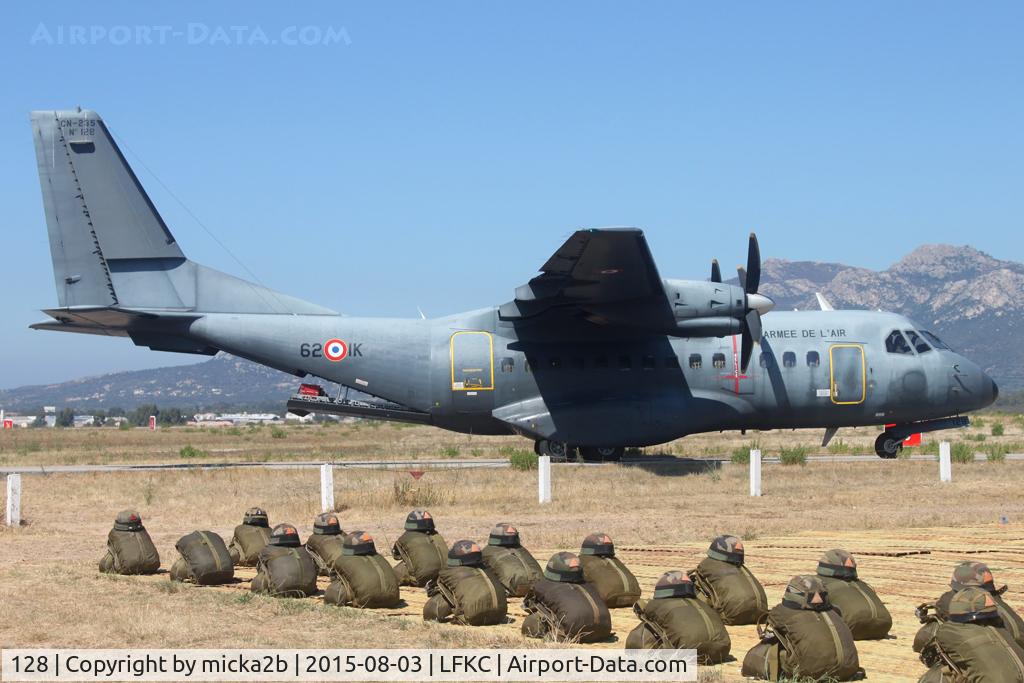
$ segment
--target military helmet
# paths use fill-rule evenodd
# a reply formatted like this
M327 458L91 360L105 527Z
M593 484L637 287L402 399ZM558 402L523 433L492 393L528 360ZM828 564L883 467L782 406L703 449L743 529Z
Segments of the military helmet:
M691 598L696 597L695 587L693 583L686 573L679 571L670 571L663 574L656 583L653 595L654 599L671 598Z
M956 592L951 600L949 608L949 619L954 622L961 623L987 622L999 618L998 608L991 594L987 591L978 587L968 587Z
M994 577L986 564L981 562L965 561L955 567L950 585L953 590L958 591L970 587L978 587L990 592L995 592Z
M615 553L613 543L611 539L607 534L601 533L594 533L587 536L584 540L581 549L580 555L591 555L609 557L614 557Z
M407 516L404 527L407 530L425 532L431 532L435 531L435 526L434 521L430 513L425 510L414 510Z
M118 513L115 519L114 528L121 531L141 531L143 527L141 515L136 511L129 508Z
M519 533L516 527L507 523L498 523L490 532L488 539L488 545L494 546L511 547L519 547L521 544Z
M791 579L786 588L782 601L783 605L795 609L819 611L824 611L831 607L827 591L821 580L816 576L806 575L808 576L796 576Z
M856 561L850 553L841 549L834 549L825 552L819 561L817 569L817 574L821 576L830 577L847 580L853 580L857 578L857 565Z
M243 519L243 524L245 525L261 527L269 527L268 515L267 515L266 511L259 507L252 507L245 511Z
M560 552L553 555L548 562L543 573L546 579L557 582L578 583L583 583L584 580L582 568L578 556L570 552Z
M342 554L350 556L375 555L376 551L374 540L369 534L363 531L355 531L344 535L342 542Z
M450 567L463 566L480 566L482 563L482 552L480 546L475 542L468 540L461 540L454 543L448 553L447 558L447 564Z
M314 521L314 533L318 535L338 535L343 533L340 524L338 517L335 513L324 513L317 516Z
M271 533L271 536L268 542L271 545L285 547L297 547L301 545L300 538L296 527L288 523L281 523L274 527Z
M738 565L744 564L744 547L742 541L738 538L734 536L723 535L718 537L713 540L707 552L708 557Z

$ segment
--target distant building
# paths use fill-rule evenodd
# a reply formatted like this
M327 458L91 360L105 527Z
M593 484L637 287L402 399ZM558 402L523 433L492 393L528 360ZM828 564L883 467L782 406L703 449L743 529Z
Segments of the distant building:
M314 421L315 414L311 413L301 416L288 412L284 418L286 422L311 423Z
M242 424L272 424L281 422L281 418L279 415L270 413L227 413L223 414L206 413L194 415L194 423L200 426L217 426L229 424L235 425Z
M56 426L56 406L44 406L44 419L46 426L52 428Z
M73 418L73 427L78 428L87 426L91 426L95 425L95 416L91 415L75 415Z

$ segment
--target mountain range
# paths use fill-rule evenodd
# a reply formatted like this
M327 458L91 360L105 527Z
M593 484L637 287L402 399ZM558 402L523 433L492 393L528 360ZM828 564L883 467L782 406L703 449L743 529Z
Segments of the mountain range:
M923 245L881 272L835 263L767 259L763 264L760 291L775 300L777 310L817 308L815 293L820 292L837 308L883 309L905 314L937 334L953 348L979 363L1004 390L1024 390L1024 345L1014 342L1016 332L1024 329L1024 264L1000 260L968 246ZM116 373L55 384L0 390L0 407L14 411L28 411L47 405L77 409L120 407L130 409L146 403L167 407L226 409L231 408L271 409L280 412L299 382L298 378L223 354L198 364Z

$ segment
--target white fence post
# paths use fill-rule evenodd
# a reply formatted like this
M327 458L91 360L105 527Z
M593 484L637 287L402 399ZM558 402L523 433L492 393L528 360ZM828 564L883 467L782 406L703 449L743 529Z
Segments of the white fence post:
M322 512L327 512L334 511L335 507L334 496L333 465L324 462L320 469L321 497L321 504Z
M21 522L21 478L20 474L12 474L7 475L6 525L14 527L19 527Z
M750 496L759 498L762 494L761 479L761 464L762 466L761 451L758 449L751 449L749 458L750 476Z
M941 482L949 482L952 480L951 455L950 442L942 441L939 447L939 469Z
M551 460L550 456L538 456L538 498L540 504L550 503L552 499L551 486Z

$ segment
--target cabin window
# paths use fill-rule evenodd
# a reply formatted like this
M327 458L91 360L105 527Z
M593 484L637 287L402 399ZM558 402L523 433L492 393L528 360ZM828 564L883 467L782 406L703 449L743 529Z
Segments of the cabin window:
M714 353L713 356L713 367L717 369L724 369L726 366L726 361L724 353Z
M597 368L609 368L609 360L607 356L603 355L600 355L595 358L594 365Z
M695 354L697 353L689 355L689 367L692 369L700 369L702 366L702 358L701 354Z
M513 372L514 368L514 359L510 357L505 357L500 360L500 371L503 373L509 373Z
M909 344L906 339L899 330L892 330L887 337L885 341L886 350L890 353L901 354L911 354L913 353Z
M816 351L808 351L806 355L806 362L808 367L820 367L820 354Z
M950 350L950 347L941 340L934 334L928 331L921 330L921 334L930 342L931 342L932 346L938 349Z
M923 354L933 349L915 332L912 330L906 330L906 334L911 343L919 354Z
M678 357L674 355L673 356L669 356L664 359L664 364L665 368L670 369L679 369L680 366Z
M783 364L785 368L792 368L796 366L796 355L793 351L788 351L783 354Z
M761 368L766 368L770 366L771 360L771 355L767 352L761 352L759 358L759 364Z
M652 355L645 355L642 359L642 368L645 370L651 370L655 369L656 365L656 358Z
M622 370L627 371L632 369L632 363L631 359L629 355L619 355L619 369Z

